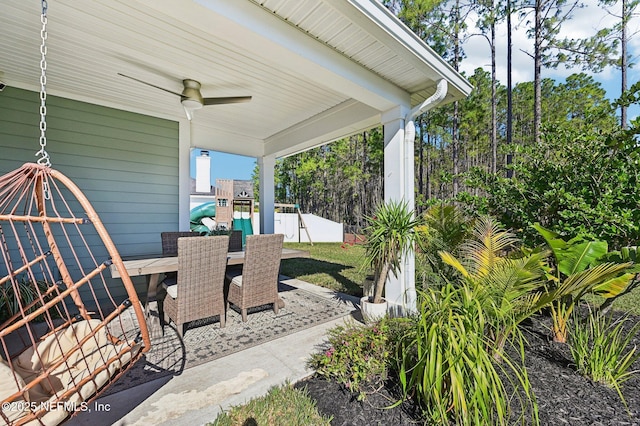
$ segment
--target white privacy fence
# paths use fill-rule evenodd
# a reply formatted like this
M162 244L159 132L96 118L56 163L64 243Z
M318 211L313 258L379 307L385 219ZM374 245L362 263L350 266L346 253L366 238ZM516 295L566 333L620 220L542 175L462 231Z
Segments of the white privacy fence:
M304 223L313 243L322 242L342 242L344 228L342 223L335 222L312 214L302 214ZM274 215L274 233L279 233L284 234L286 242L310 242L305 229L300 227L299 216L295 213L276 213ZM253 225L254 233L258 234L260 232L259 223L259 213L254 213ZM248 217L247 213L244 214Z

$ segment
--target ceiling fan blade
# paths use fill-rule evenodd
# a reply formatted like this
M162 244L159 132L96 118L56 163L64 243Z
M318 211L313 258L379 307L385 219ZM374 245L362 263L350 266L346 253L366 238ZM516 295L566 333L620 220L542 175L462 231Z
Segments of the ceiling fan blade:
M219 97L203 98L204 105L217 105L224 104L241 103L250 101L252 98L252 96L242 96L238 97Z
M128 78L146 85L156 88L175 95L178 96L182 97L182 94L177 92L172 91L167 89L147 82L121 73L118 73L118 75Z

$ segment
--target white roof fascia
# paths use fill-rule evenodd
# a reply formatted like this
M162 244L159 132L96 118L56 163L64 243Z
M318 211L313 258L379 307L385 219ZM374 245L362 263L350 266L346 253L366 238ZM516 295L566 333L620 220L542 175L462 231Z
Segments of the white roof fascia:
M399 55L418 68L426 66L437 75L429 75L436 82L443 78L453 87L463 95L467 97L473 88L469 82L403 23L378 0L324 0L343 13L347 14L373 34L376 38L392 48ZM365 19L371 22L366 23Z

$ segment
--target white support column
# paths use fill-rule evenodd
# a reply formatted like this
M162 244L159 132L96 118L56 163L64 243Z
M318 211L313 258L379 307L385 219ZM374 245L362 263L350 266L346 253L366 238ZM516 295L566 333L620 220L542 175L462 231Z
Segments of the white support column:
M407 141L405 137L405 120L408 110L400 106L386 112L381 116L384 127L384 196L385 202L392 201L406 201L412 210L415 204L414 185L414 168L413 141ZM397 276L390 274L385 285L385 296L390 305L391 315L401 315L409 311L415 311L415 254L411 251L404 259Z
M258 157L259 173L260 212L259 218L260 220L260 234L274 234L274 219L275 189L275 157L271 156Z
M178 220L178 229L182 231L188 231L190 228L190 159L191 139L190 122L187 120L180 120L179 125L178 168L179 196L179 202L178 207L179 211Z
M404 199L407 203L410 209L415 212L415 136L415 132L406 130L408 126L415 126L414 120L405 121L404 154L404 171L405 175L404 184ZM410 250L403 258L404 285L403 304L406 313L412 313L417 311L417 296L415 286L415 250Z

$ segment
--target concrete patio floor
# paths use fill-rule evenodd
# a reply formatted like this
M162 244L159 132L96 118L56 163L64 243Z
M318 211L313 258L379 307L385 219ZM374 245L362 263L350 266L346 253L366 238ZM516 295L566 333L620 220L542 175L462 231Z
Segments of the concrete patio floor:
M175 425L201 425L213 421L221 411L246 402L255 397L263 395L272 387L289 382L297 382L313 373L306 364L309 357L326 339L326 331L339 324L359 318L358 304L359 298L346 295L339 295L346 305L354 309L351 315L309 328L183 371L180 375L162 378L113 394L99 398L88 406L88 410L68 420L66 425L125 425L129 426L156 425L170 426ZM330 298L336 298L336 292L294 279L285 279L284 283Z

